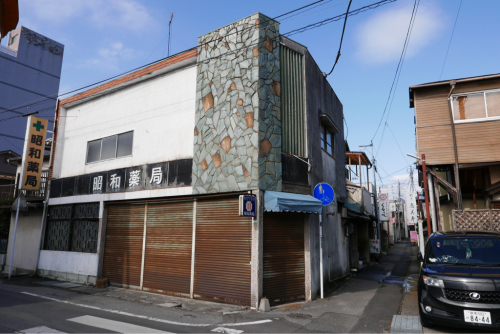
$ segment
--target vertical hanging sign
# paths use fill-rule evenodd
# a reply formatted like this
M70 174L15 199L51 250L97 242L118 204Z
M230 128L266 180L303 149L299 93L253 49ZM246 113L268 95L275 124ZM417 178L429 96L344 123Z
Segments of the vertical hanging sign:
M388 221L389 219L388 200L388 193L380 193L378 196L379 211L380 221Z
M28 190L39 190L40 188L41 170L42 172L43 159L45 148L45 142L48 124L48 120L30 116L29 117L26 132L24 148L22 160L21 176L20 180L19 189Z
M407 225L412 226L416 224L417 220L417 219L416 197L415 192L408 192L406 198L406 210L407 214L406 215Z

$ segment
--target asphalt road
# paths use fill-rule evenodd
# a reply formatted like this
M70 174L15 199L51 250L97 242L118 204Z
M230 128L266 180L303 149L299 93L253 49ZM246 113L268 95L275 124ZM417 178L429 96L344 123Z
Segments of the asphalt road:
M239 312L221 312L221 304L209 303L201 301L185 300L181 308L169 308L161 307L158 302L144 303L144 299L156 300L169 297L121 289L115 290L115 296L110 298L111 290L103 294L103 289L94 289L98 294L86 293L39 284L45 281L26 278L9 281L0 281L0 332L11 333L17 332L44 333L57 331L67 333L106 333L110 332L137 333L167 332L172 333L270 333L369 332L388 332L393 315L398 314L404 292L403 285L411 257L408 243L401 243L392 248L389 255L385 257L382 263L367 268L357 275L348 279L327 295L325 299L318 299L295 308L285 309L278 309L265 313L246 310ZM183 307L189 302L203 304L203 310L192 307Z

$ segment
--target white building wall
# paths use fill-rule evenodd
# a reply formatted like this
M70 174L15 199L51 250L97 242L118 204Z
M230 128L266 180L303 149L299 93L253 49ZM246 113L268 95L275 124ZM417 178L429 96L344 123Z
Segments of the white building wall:
M123 88L73 106L61 107L55 156L53 178L59 178L87 174L127 167L176 160L192 158L193 154L195 98L196 92L196 66L188 66ZM87 142L133 130L134 132L132 156L86 164Z

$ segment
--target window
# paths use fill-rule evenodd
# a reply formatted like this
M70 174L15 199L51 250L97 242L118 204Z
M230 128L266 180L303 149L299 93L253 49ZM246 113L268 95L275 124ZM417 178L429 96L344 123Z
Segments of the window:
M334 134L329 131L322 125L321 126L321 146L329 155L333 156L334 138Z
M133 135L133 131L124 133L88 142L87 153L87 157L86 162L89 163L118 158L132 155Z
M80 203L82 204L59 205L49 207L48 211L44 245L43 246L44 250L91 253L97 253L97 244L99 228L99 203Z
M17 41L18 35L14 35L16 36L11 37L9 45L13 44Z
M496 90L497 91L489 91L469 93L459 94L452 95L452 106L453 116L455 123L475 121L482 121L492 119L500 119L500 91Z

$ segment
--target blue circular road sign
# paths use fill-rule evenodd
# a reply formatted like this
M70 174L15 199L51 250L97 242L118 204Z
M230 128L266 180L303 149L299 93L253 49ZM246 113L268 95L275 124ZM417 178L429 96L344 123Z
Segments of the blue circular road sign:
M329 205L334 199L334 191L332 187L329 184L325 183L320 183L315 186L314 191L314 197L322 202L323 205Z

